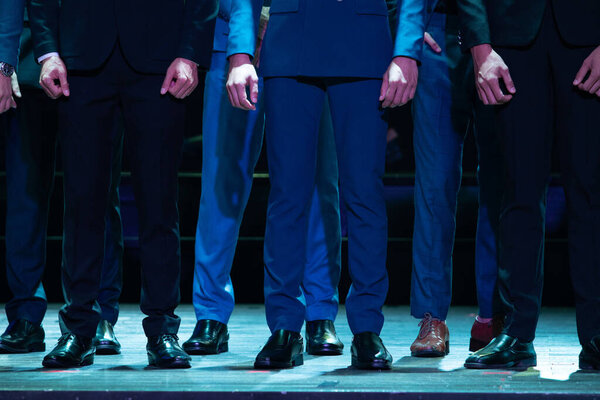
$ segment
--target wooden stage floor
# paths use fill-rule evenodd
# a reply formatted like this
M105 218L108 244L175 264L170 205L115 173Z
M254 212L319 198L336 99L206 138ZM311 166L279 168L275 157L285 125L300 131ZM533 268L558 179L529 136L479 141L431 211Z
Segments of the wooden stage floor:
M147 369L145 339L141 326L142 315L136 305L124 305L115 331L123 347L122 355L96 357L94 365L85 368L62 371L41 369L42 353L19 355L0 355L0 399L26 398L39 399L92 399L99 398L122 399L276 399L446 399L553 398L600 399L600 374L577 372L577 357L580 350L576 335L574 309L544 309L535 343L538 356L538 367L521 372L465 370L462 363L468 354L468 343L474 308L454 307L447 321L451 335L451 353L443 359L418 359L410 357L409 346L418 333L417 321L410 316L408 307L389 307L385 308L386 324L381 336L394 358L393 370L384 372L349 369L351 334L347 326L344 309L340 308L336 326L346 347L342 356L330 357L305 356L305 364L292 370L258 371L253 369L253 359L268 337L263 306L238 305L230 322L230 352L211 356L194 356L191 370L166 370ZM44 322L48 350L55 344L59 334L57 319L58 305L51 305ZM191 305L183 305L177 310L182 319L180 341L186 340L193 330L195 319ZM0 319L1 330L6 327L6 318L3 313Z

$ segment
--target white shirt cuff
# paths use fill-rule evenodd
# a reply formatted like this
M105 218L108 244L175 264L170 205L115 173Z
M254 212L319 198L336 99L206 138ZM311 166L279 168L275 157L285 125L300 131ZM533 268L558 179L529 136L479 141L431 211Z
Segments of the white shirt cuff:
M59 53L57 52L52 52L45 54L37 59L38 63L42 63L45 60L53 56L59 56Z

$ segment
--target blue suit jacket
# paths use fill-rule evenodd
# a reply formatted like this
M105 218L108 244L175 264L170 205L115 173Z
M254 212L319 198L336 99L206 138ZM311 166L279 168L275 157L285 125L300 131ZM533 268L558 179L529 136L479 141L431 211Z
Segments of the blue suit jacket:
M398 0L398 27L395 40L392 40L388 22L388 12L385 0L272 0L269 24L263 45L261 60L261 75L266 76L304 76L381 78L393 56L406 56L420 60L425 14L425 0ZM253 54L253 45L257 30L260 8L252 4L252 0L233 0L231 16L228 55L238 52ZM244 24L233 24L237 18L246 20Z
M25 0L0 0L0 61L5 62L16 67L18 62L19 44L20 35L23 27Z

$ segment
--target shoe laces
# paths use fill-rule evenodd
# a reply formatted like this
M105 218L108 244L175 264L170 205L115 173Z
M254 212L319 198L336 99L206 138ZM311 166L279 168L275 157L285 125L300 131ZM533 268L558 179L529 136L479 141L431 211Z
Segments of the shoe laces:
M58 340L58 344L64 344L69 341L72 337L74 337L76 336L72 333L64 333Z
M428 336L432 333L434 332L435 326L435 322L440 320L436 319L438 318L433 318L431 314L429 313L425 313L424 318L420 321L418 325L420 328L419 335L419 339L422 339Z
M175 334L162 334L157 337L158 340L163 341L167 341L173 343L177 343L177 342L179 339L177 335Z

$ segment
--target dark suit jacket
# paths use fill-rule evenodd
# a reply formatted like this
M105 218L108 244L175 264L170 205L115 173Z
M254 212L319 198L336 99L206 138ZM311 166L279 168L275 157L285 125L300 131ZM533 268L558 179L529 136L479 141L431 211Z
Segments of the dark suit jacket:
M467 49L479 44L490 43L496 46L519 47L529 45L535 38L540 28L545 7L549 4L549 0L458 0L463 46ZM594 46L600 44L600 0L551 0L560 35L565 42L574 46Z
M122 49L127 59L134 69L143 73L164 73L172 61L178 57L189 59L204 67L209 67L213 40L215 19L218 9L218 0L31 0L30 9L31 26L35 45L35 56L39 57L50 52L58 52L70 70L90 70L98 68L108 57L118 37Z

